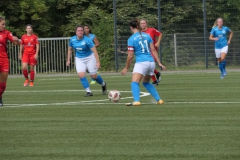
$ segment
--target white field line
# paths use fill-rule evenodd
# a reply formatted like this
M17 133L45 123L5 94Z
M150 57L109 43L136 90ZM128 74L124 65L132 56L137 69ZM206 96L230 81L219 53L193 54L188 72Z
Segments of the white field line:
M48 103L38 104L4 104L4 107L18 107L35 106L40 106L55 105L53 106L58 105L76 105L80 104L84 105L89 104L115 104L113 103L98 103L104 101L109 101L109 99L102 99L100 100L93 100L85 101L71 102L55 103L50 103L46 104ZM34 93L39 92L73 92L86 91L84 90L50 90L52 91L49 90L45 91L7 91L10 92L15 92L13 93L20 92L29 92L27 93L36 92ZM139 96L142 97L149 96L150 94L146 92L140 92L141 95ZM125 98L120 98L123 99L130 99L134 97L123 97ZM132 92L130 91L119 91L120 93L123 92ZM126 104L124 103L114 103L117 104ZM100 91L98 90L91 90L94 91Z

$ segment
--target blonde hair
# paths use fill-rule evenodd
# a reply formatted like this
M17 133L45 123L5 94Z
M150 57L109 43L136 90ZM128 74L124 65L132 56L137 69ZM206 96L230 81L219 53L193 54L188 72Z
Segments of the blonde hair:
M213 28L217 26L218 26L217 21L220 19L224 20L220 17L216 19L212 27Z

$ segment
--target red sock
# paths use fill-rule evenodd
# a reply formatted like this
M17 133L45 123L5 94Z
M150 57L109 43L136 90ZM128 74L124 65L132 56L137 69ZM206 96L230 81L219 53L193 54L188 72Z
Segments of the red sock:
M151 78L153 82L156 81L157 81L154 74L153 76L152 74Z
M6 82L4 83L0 83L0 97L2 97L2 95L4 92L6 88Z
M32 81L33 83L34 79L34 74L35 76L34 70L31 70L30 73L30 81Z
M158 72L158 70L155 69L154 72L156 75Z
M28 79L28 71L27 70L23 70L22 72L25 78Z

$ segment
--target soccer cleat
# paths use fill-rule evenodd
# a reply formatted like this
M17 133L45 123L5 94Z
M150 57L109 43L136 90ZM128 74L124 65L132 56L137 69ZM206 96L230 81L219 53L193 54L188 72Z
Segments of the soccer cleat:
M94 80L92 80L90 84L96 84L96 81Z
M158 81L154 81L152 84L156 86L156 84L157 86L159 82Z
M130 103L126 103L126 106L140 106L142 104L139 102L134 102Z
M104 86L102 86L102 93L104 96L107 92L107 89L106 82Z
M34 86L34 82L30 82L29 86L32 87Z
M0 99L0 107L3 106L2 97Z
M29 81L30 80L26 79L23 86L26 87L28 85Z
M161 80L161 73L159 71L156 75L156 77L158 81L159 84Z
M91 92L87 92L85 96L84 97L94 96L93 95Z
M164 101L160 99L159 102L158 100L156 104L160 104L158 105L164 104Z
M222 73L220 76L220 79L224 79L224 75Z

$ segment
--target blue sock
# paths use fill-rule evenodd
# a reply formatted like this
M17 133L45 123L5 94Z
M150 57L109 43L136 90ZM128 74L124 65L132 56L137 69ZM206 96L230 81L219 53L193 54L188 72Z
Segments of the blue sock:
M85 76L84 78L80 78L80 81L82 85L84 88L85 89L89 88L89 84L87 78Z
M221 61L218 65L220 70L221 74L223 74L223 66Z
M222 62L222 66L223 70L225 70L226 60L223 60Z
M132 93L134 100L134 102L139 102L140 100L140 90L139 83L135 82L132 82L131 85Z
M148 82L143 82L143 85L154 98L157 102L158 101L160 100L160 97L156 89L153 85Z
M96 79L95 79L97 83L98 83L102 85L103 84L103 80L101 76L99 75L98 74Z

